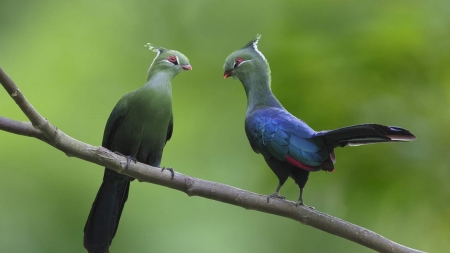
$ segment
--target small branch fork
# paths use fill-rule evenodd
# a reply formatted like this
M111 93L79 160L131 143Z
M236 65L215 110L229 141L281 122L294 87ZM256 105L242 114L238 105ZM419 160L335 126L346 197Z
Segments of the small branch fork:
M170 170L161 172L161 168L154 167L141 163L133 163L125 170L127 159L105 148L84 143L69 136L54 126L42 116L38 112L27 100L15 84L0 67L0 83L31 122L23 122L0 117L0 130L24 136L33 137L45 142L68 155L91 162L137 179L141 182L153 183L184 192L190 196L197 196L230 204L250 210L254 210L285 217L316 228L326 232L349 240L379 252L386 252L407 253L414 252L418 253L422 251L409 248L394 242L376 233L364 228L304 206L295 207L295 203L279 199L271 199L269 204L266 196L250 192L227 185L195 178L176 172L173 180Z

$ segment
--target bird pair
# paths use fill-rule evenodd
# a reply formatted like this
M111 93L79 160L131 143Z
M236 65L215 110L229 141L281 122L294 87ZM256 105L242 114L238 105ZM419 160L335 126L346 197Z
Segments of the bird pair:
M334 148L339 147L382 142L412 141L416 137L405 129L374 124L365 124L346 127L335 130L316 132L305 123L286 111L270 90L270 70L267 60L257 47L260 35L240 49L234 52L227 58L224 67L224 78L233 77L239 79L244 87L248 99L245 123L245 130L251 146L254 151L263 155L266 162L280 180L274 193L267 198L284 198L278 193L288 177L292 177L301 190L296 205L303 204L302 194L310 172L322 170L333 171L335 159ZM157 54L149 69L146 85L123 96L112 111L105 128L102 146L148 165L159 167L165 143L172 137L173 125L171 79L181 72L192 69L186 56L179 52L149 45ZM105 168L103 181L92 206L84 231L84 245L88 252L109 252L109 247L116 232L121 214L128 195L130 182L134 179Z

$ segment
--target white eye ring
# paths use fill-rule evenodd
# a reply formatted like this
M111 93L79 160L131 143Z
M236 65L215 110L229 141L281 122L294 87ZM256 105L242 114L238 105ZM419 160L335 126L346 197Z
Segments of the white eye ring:
M176 65L174 63L169 61L166 59L160 61L162 62L166 62L172 65Z
M247 62L250 62L254 60L252 59L248 60L245 60L241 62L240 62L237 66L235 62L234 66L235 64L234 68L236 68Z
M161 60L161 62L165 62L169 63L173 65L179 65L179 60L177 56L175 56L176 60L176 62L175 63L168 60L167 59Z

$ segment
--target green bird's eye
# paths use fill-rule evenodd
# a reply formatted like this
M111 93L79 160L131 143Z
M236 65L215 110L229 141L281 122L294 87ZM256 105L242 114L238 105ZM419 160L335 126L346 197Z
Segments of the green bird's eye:
M167 59L168 61L176 65L178 65L178 60L176 56L172 55L173 56L169 56Z

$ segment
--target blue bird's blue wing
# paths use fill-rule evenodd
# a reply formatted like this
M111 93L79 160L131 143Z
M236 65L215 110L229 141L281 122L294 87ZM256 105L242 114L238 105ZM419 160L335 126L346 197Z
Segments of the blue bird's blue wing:
M320 170L323 162L329 158L329 154L321 138L312 138L317 133L304 122L296 118L284 110L275 108L264 108L266 109L257 110L250 114L246 119L246 132L251 145L254 151L262 154L266 159L273 157L281 161L285 161L297 167L310 171Z

